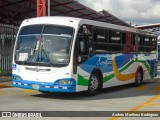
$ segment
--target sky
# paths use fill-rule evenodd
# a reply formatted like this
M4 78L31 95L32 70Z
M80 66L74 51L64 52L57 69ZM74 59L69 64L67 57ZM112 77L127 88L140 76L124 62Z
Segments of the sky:
M149 24L160 23L160 0L76 0L80 3L93 9L97 11L104 10L105 10L119 18L127 22L127 23L131 23L133 25L142 25Z

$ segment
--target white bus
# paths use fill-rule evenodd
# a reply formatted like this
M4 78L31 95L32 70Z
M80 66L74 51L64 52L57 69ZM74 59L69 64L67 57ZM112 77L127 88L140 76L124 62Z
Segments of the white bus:
M13 58L13 69L12 76L13 86L20 88L37 90L41 92L68 92L87 91L87 94L94 95L103 88L119 85L130 83L135 83L135 85L139 85L144 80L151 79L156 76L157 57L156 53L157 37L156 35L132 28L106 23L83 19L70 17L60 17L42 17L24 20L21 25L18 32L15 44Z

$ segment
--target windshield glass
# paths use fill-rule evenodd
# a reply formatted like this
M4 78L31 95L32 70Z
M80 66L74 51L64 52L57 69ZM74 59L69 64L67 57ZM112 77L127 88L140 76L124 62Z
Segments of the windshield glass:
M70 54L71 44L73 36L73 28L59 26L55 26L45 25L46 26L40 25L34 25L36 26L31 26L23 27L19 34L18 39L16 45L15 58L15 62L21 64L31 64L35 65L35 63L38 63L40 65L48 65L52 66L61 65L67 65L69 62L70 58Z

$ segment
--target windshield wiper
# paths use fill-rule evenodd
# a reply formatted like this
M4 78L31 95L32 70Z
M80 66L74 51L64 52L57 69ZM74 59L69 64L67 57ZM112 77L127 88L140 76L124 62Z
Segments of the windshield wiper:
M35 56L35 54L31 55L26 59L28 60L24 61L23 65L24 63L24 65L31 62L35 62L37 61L33 61L33 60ZM35 53L35 52L34 51L34 53Z
M47 54L44 50L45 49L41 49L41 52L43 52L47 60L46 61L48 62L44 62L50 65L51 67L56 65L52 64L54 63L51 63L49 58Z

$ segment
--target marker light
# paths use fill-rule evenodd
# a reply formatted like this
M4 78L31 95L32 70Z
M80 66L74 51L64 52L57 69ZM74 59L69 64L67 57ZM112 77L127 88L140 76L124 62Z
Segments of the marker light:
M21 80L23 79L19 76L13 76L13 79L16 80Z

